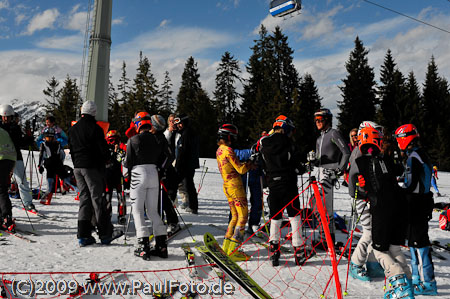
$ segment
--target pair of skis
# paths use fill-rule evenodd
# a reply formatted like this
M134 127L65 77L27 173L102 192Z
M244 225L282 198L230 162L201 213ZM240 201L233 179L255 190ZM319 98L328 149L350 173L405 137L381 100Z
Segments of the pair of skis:
M262 289L259 285L228 256L222 249L211 233L204 233L204 246L197 245L196 247L204 258L207 263L211 261L219 267L223 274L217 275L224 280L225 274L229 276L254 298L272 298L269 294ZM193 253L188 244L183 244L182 248L185 252L188 264L191 268L195 263L195 258L193 262L191 257ZM185 297L188 298L193 298L191 293L191 297ZM197 275L193 271L193 275Z

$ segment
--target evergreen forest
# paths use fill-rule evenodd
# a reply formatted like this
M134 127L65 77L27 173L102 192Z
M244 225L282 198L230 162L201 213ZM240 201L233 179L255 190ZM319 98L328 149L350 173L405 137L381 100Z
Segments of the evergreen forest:
M293 49L289 46L288 38L278 26L272 33L261 25L258 37L254 42L251 55L245 66L249 78L243 79L238 59L228 52L223 54L217 68L214 91L211 95L202 87L199 70L194 57L189 57L186 61L179 90L174 92L169 72L165 71L163 82L157 82L152 70L151 61L141 51L135 78L129 78L127 74L127 63L123 62L121 75L116 86L109 84L109 115L110 129L118 130L126 141L125 133L136 111L146 111L152 114L159 114L166 118L172 113L188 115L201 143L200 157L215 157L217 128L224 123L234 123L239 129L238 148L250 148L261 136L261 132L270 130L275 117L283 113L293 120L296 126L294 138L306 161L306 153L315 148L315 142L318 135L314 122L314 112L324 106L313 76L296 69L293 62ZM450 170L450 119L447 114L450 109L450 88L446 78L441 77L433 55L429 59L424 83L420 86L413 71L403 75L390 50L386 51L383 63L380 67L379 82L375 81L374 67L368 64L369 49L365 48L362 40L356 37L353 48L344 66L347 72L339 85L341 99L337 104L339 110L333 117L333 126L338 128L347 139L351 128L357 128L362 121L371 120L383 125L387 134L393 133L398 126L410 122L418 128L422 144L440 170ZM47 88L43 91L46 101L46 112L55 116L58 124L66 133L81 104L80 93L76 80L67 76L63 83L53 77L47 80Z

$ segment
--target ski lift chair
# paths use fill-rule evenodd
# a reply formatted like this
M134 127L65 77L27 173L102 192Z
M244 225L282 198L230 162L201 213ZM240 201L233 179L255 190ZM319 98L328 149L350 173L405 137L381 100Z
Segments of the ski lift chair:
M301 9L301 0L272 0L270 4L270 12L272 16L277 17L282 17L290 14Z

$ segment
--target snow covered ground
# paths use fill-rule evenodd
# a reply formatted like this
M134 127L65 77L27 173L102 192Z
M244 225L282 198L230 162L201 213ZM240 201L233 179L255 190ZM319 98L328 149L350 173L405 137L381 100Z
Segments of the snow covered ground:
M51 206L45 206L35 203L38 210L47 215L61 217L63 221L46 220L30 214L34 230L40 236L27 236L37 243L30 243L4 234L7 245L0 245L1 253L0 272L106 272L118 269L122 271L137 271L129 274L128 279L161 279L165 277L187 281L190 280L186 270L163 271L167 269L179 269L185 267L185 257L180 245L185 242L194 242L186 230L179 234L169 245L169 259L152 258L149 262L133 256L133 245L136 240L134 234L134 225L130 225L126 245L123 237L115 241L109 246L96 245L80 248L76 239L78 202L74 200L75 193L65 195L58 194L53 198ZM316 257L306 264L300 272L291 260L283 267L274 270L267 260L267 250L249 242L243 246L245 251L254 254L252 261L240 265L272 296L283 298L318 298L322 289L318 286L327 282L331 268L329 263L323 264L321 259ZM204 232L211 232L221 242L225 233L209 225L212 223L225 229L228 217L228 205L222 190L222 181L215 159L201 159L201 164L208 168L199 196L199 215L186 214L180 209L184 222L193 224L190 230L197 242L202 241ZM382 298L384 281L381 279L366 283L348 278L348 297L357 298ZM436 278L441 298L450 298L450 260L442 260L434 259ZM351 204L346 187L341 186L335 193L335 211L342 216L350 216ZM444 244L450 243L450 232L441 230L438 226L439 213L433 212L433 219L430 223L430 240L437 240ZM444 197L434 198L436 202L450 202L450 173L439 172L438 185ZM25 213L20 207L20 200L12 199L14 215L18 228L31 231L32 229ZM49 279L63 278L68 279L76 278L82 280L87 274L61 274L57 275L41 274L17 275L16 278ZM346 280L347 260L342 259L339 268L340 281L344 290ZM234 297L246 298L250 296L244 291L238 291ZM195 182L198 187L203 167L195 174ZM116 202L113 202L113 223L118 227L116 219ZM303 281L315 291L305 292L302 287ZM310 269L317 277L317 282L308 275ZM12 274L4 274L3 279L13 280ZM33 187L37 187L38 177L33 177ZM443 256L450 259L449 252L440 252ZM327 274L326 278L319 278L318 272ZM199 264L204 264L194 249ZM70 155L64 163L71 166ZM28 152L23 151L24 158L28 157ZM162 272L139 272L139 271L160 271ZM180 298L180 294L175 294L174 298ZM83 296L83 298L95 298L92 296ZM45 178L43 188L47 188ZM212 277L209 272L207 279Z

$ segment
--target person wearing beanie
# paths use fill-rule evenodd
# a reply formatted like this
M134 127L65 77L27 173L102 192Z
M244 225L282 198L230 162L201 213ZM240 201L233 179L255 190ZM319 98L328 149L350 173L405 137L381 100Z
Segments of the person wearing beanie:
M97 241L91 234L94 228L91 219L95 217L97 231L102 244L109 245L113 238L113 226L111 222L111 216L108 212L106 199L102 195L104 188L105 176L104 178L106 164L109 159L108 148L102 128L96 124L96 104L92 101L86 101L81 108L81 118L74 126L69 129L69 146L74 168L74 173L80 193L79 198L78 227L77 235L80 246L85 246L93 244Z

